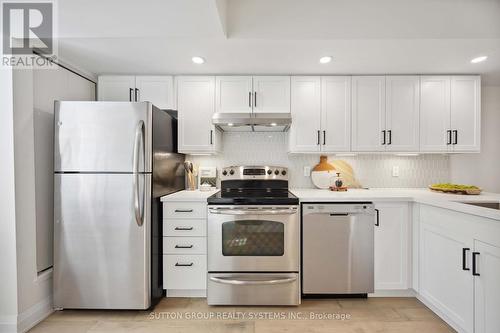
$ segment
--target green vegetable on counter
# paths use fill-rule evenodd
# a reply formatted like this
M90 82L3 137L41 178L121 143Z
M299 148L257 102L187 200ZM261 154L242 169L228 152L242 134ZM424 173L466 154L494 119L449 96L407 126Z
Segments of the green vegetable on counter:
M439 189L454 190L466 190L479 189L477 186L469 185L456 184L446 183L441 183L437 184L434 184L430 186L433 188Z

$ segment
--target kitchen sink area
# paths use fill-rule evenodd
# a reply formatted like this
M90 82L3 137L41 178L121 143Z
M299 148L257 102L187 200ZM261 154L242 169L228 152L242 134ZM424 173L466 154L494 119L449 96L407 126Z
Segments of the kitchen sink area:
M472 202L460 201L456 201L459 203L481 207L485 208L492 209L500 210L500 202Z

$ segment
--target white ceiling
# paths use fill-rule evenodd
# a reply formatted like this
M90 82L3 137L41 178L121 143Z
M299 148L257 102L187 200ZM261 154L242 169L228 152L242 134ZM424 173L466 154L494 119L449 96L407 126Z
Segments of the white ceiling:
M500 85L500 0L307 0L144 0L140 1L108 0L65 0L58 2L60 47L59 53L62 58L73 64L96 74L110 73L163 74L241 73L272 74L325 74L480 73L486 84ZM469 59L484 54L490 56L486 62L473 65ZM332 55L334 59L330 64L320 65L317 60L323 55ZM206 58L206 64L194 65L190 59L194 54Z

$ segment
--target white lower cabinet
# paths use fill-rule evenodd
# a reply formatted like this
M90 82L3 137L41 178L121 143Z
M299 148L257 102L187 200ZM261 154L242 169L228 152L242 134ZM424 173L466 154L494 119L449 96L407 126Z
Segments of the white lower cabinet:
M206 297L207 258L207 241L206 237L207 233L206 229L207 219L207 203L199 201L168 201L168 196L167 199L163 204L163 287L166 291L167 297Z
M407 202L397 203L376 203L374 208L378 209L378 219L375 228L375 261L374 265L375 273L375 290L404 290L409 288L408 279L408 272L409 262L408 258L409 236L409 205Z
M474 254L477 260L475 273L480 275L474 276L474 333L496 333L500 331L500 246L496 246L480 241L474 240Z
M472 245L468 236L444 228L421 222L420 227L419 284L419 293L433 309L438 311L444 318L450 320L454 328L473 333L473 283L470 271L464 270L462 264L462 257L464 249L470 249Z

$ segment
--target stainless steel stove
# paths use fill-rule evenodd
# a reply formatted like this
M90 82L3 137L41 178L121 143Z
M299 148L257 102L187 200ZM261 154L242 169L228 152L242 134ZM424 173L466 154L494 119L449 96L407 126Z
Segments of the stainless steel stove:
M213 305L298 305L300 301L299 256L300 235L298 199L288 191L288 170L284 167L262 166L236 166L222 169L221 191L208 199L209 208L208 223L208 304Z

